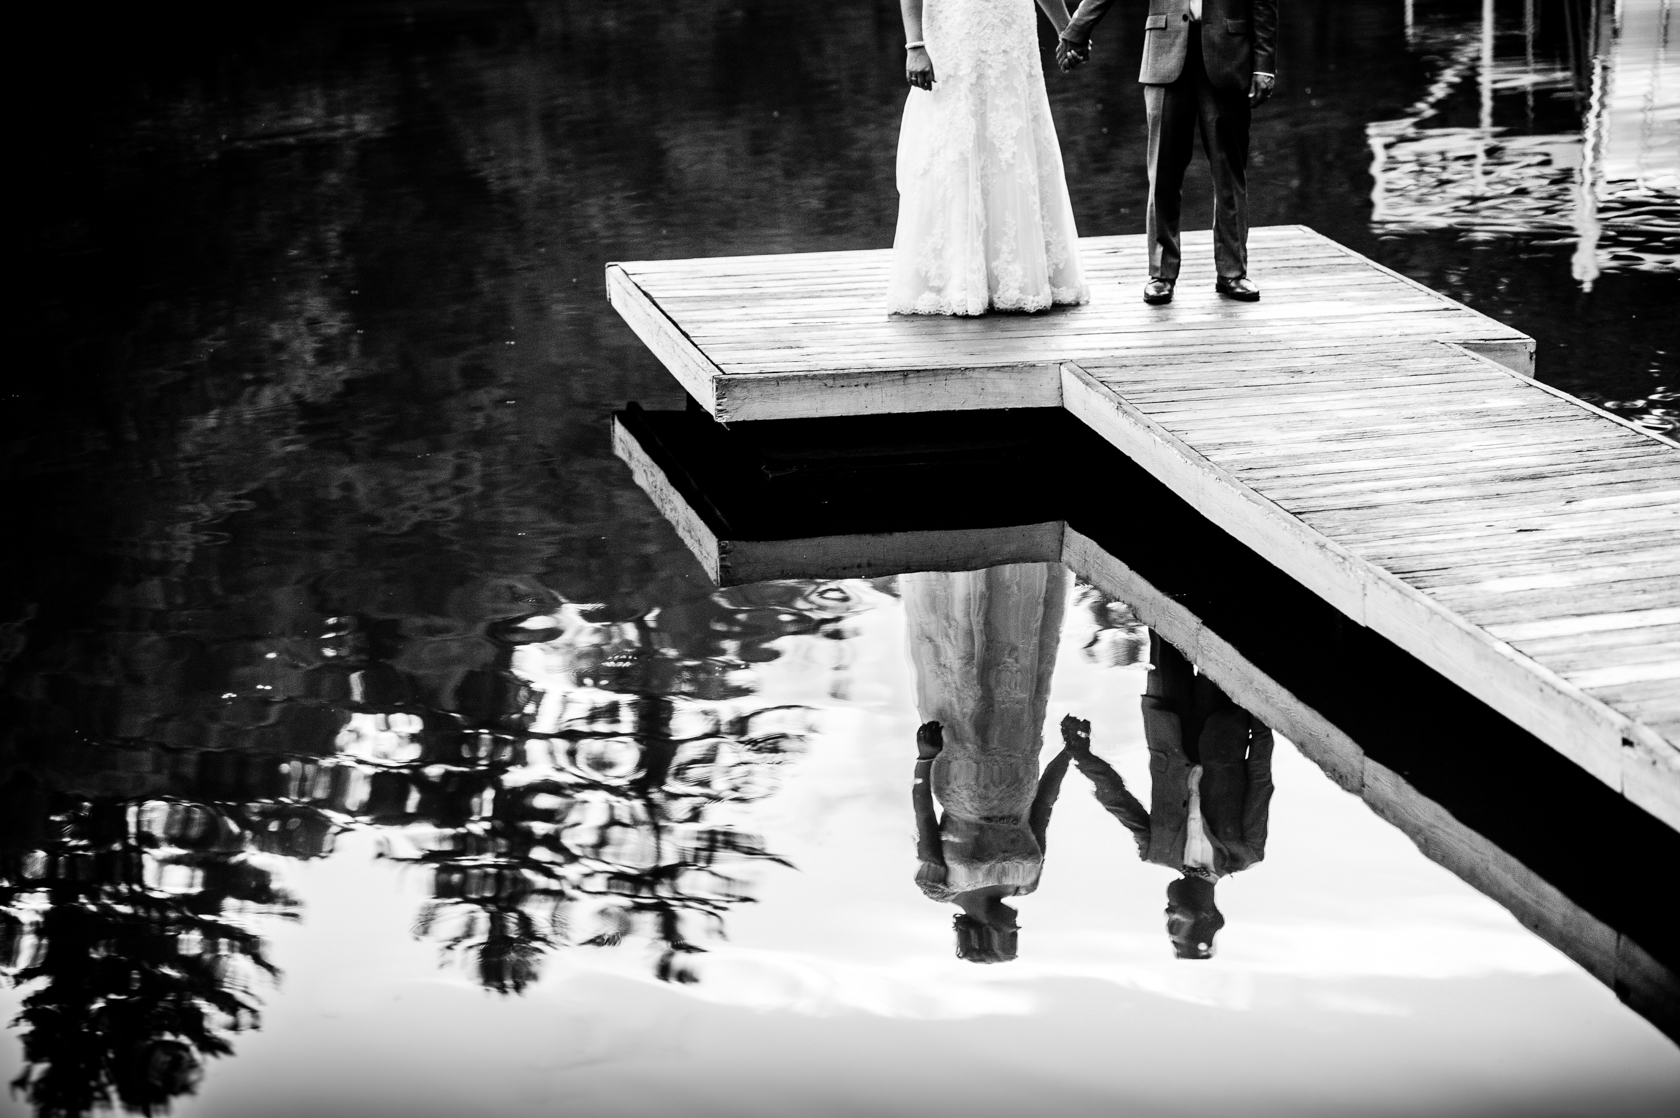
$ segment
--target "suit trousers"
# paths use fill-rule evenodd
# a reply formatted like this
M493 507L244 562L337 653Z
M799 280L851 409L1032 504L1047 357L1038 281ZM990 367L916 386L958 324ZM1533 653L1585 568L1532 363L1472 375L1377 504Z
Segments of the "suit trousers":
M1216 272L1222 278L1239 278L1247 272L1246 240L1247 236L1246 176L1251 110L1247 94L1216 89L1209 80L1203 62L1199 27L1188 34L1185 63L1178 79L1171 84L1145 86L1148 131L1147 152L1150 186L1146 224L1150 253L1150 276L1177 280L1181 262L1180 226L1183 177L1191 158L1193 136L1199 124L1202 147L1208 162L1215 189L1214 241Z

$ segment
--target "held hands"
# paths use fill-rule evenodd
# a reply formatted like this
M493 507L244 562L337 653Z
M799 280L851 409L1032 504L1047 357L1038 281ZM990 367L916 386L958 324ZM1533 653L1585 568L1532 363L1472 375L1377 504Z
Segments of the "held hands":
M1072 43L1064 38L1059 38L1055 50L1055 58L1059 69L1064 73L1068 73L1089 61L1092 43L1088 40L1082 45Z
M1269 100L1274 91L1276 80L1274 75L1262 73L1253 74L1249 96L1251 107L1257 107Z
M933 65L925 47L917 46L907 50L906 76L909 86L925 90L931 90L935 81L935 77Z

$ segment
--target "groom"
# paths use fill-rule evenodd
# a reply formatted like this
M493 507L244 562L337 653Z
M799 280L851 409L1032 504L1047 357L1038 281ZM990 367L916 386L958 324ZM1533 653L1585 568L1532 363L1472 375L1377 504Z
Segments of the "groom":
M1150 251L1150 278L1144 289L1144 301L1154 306L1171 302L1181 263L1180 226L1182 184L1198 122L1216 191L1214 238L1218 293L1247 303L1260 299L1259 288L1247 278L1247 216L1246 173L1251 109L1270 99L1274 86L1278 0L1150 0L1140 81L1144 83L1148 125L1147 151L1150 186L1146 225ZM1056 60L1065 72L1088 61L1091 30L1116 0L1083 0L1060 37Z

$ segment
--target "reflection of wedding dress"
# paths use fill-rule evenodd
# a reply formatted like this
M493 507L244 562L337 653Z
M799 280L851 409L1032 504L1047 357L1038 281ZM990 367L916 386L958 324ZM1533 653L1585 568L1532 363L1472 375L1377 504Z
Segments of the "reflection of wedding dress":
M945 892L953 894L990 885L1012 886L1021 894L1035 889L1044 856L1028 822L1037 789L1042 732L1067 588L1067 570L1060 564L1033 563L1002 566L977 572L905 574L901 579L919 719L942 723L944 748L932 768L932 790L945 810L940 825L947 872Z
M911 89L903 118L898 155L900 206L889 287L890 313L977 315L991 309L1035 311L1088 299L1077 252L1077 235L1041 68L1033 0L924 0L923 35L937 80L932 91Z

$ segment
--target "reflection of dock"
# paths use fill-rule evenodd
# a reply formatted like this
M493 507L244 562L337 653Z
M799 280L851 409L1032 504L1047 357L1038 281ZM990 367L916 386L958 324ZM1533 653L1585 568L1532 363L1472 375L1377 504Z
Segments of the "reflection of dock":
M1008 417L1036 443L1029 451L999 446L988 465L967 461L902 463L870 493L868 454L800 479L765 480L762 444L691 414L645 413L633 408L615 422L614 449L716 581L726 585L772 578L827 579L926 570L957 570L1007 562L1062 562L1187 654L1238 703L1291 740L1342 787L1412 839L1422 852L1504 907L1671 1036L1680 1036L1680 960L1660 916L1645 901L1640 865L1559 852L1558 831L1534 824L1533 803L1567 804L1574 833L1597 833L1614 845L1680 854L1680 836L1596 784L1539 742L1367 632L1342 625L1336 613L1196 515L1176 497L1052 408ZM1056 481L1059 476L1102 473L1128 492L1125 508ZM797 423L776 425L782 446L825 433ZM972 486L977 469L987 480L1014 477L993 502ZM937 527L909 528L930 507L941 510Z
M1259 305L1231 304L1212 295L1207 235L1187 238L1192 265L1173 307L1156 311L1138 302L1134 285L1145 272L1142 237L1090 239L1083 245L1095 301L1045 316L890 320L881 309L887 253L869 252L609 265L607 280L614 306L704 408L725 421L1010 407L1064 407L1238 538L1340 610L1462 685L1644 808L1680 826L1680 459L1670 444L1486 360L1528 370L1532 341L1301 227L1255 230L1256 279L1273 294Z

